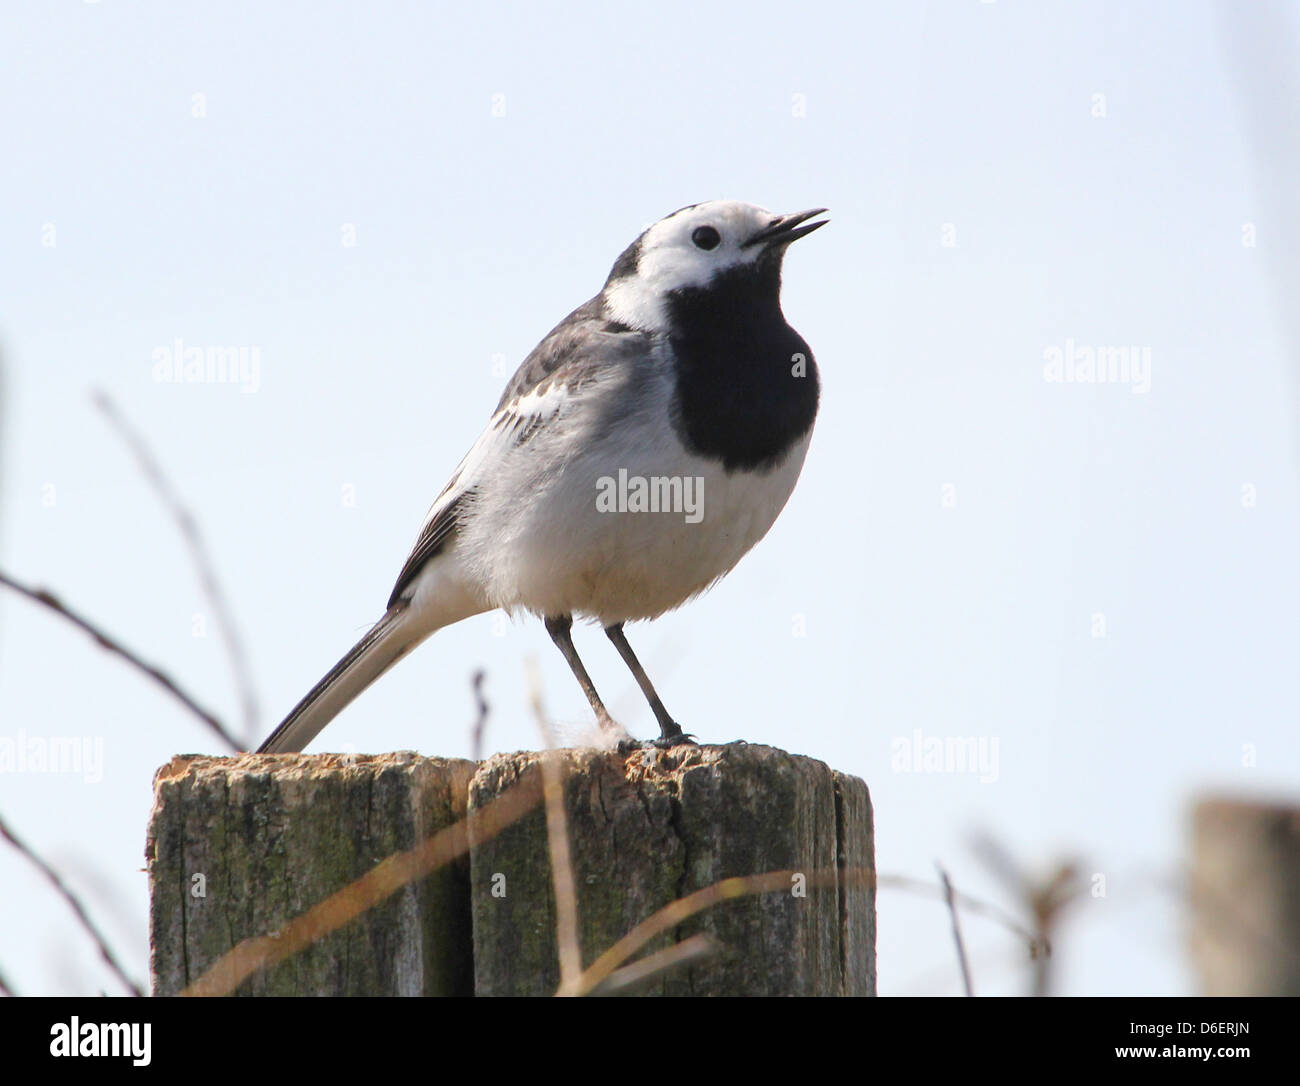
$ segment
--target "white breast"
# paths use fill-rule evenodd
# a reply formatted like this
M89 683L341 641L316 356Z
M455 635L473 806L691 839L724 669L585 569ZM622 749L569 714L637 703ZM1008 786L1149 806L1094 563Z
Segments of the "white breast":
M671 388L661 359L637 373L612 374L516 450L501 457L490 477L481 479L477 500L455 546L456 558L482 586L489 604L543 615L572 614L608 624L656 617L700 593L725 574L767 533L791 494L803 464L810 438L806 435L768 473L726 472L718 462L695 456L683 447L667 420ZM677 499L676 508L637 512L638 495ZM625 410L631 401L640 406L633 415Z

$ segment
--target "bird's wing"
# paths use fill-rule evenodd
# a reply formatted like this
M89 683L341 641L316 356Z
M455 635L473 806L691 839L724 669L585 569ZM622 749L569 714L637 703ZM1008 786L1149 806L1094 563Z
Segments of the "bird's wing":
M406 595L422 569L451 542L462 518L472 507L478 486L495 472L504 457L527 444L534 436L580 406L582 389L607 371L636 346L629 341L642 335L603 319L595 299L568 316L530 354L513 377L488 424L427 513L418 538L397 579L388 604L390 608Z

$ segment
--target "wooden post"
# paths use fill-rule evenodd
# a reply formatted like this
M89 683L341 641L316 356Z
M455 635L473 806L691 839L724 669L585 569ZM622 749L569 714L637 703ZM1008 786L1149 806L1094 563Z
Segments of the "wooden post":
M404 850L464 816L466 791L475 763L398 753L385 755L243 756L234 758L178 757L158 772L146 851L151 890L151 974L154 995L177 995L241 939L268 934L359 877L390 854ZM404 995L469 994L471 985L467 863L462 861L405 888L351 924L241 985L239 995Z
M1193 818L1194 852L1191 892L1193 913L1192 952L1200 974L1202 994L1233 996L1300 996L1300 807L1211 798L1196 805Z
M765 893L740 896L681 920L631 957L635 960L700 933L713 937L716 952L644 978L633 991L670 994L875 994L875 904L872 811L866 785L813 760L765 747L738 744L618 753L585 749L554 752L562 771L583 968L661 907L726 878L782 872ZM497 756L482 764L399 755L180 757L159 772L148 843L154 993L175 994L191 984L239 941L272 933L390 856L483 808L525 776L535 781L540 754ZM238 994L553 994L559 985L555 902L545 815L539 806L492 839L472 840L470 857L406 888L352 922L239 986Z
M565 804L576 888L579 937L584 968L650 914L676 900L728 877L791 871L776 891L733 899L687 919L648 945L651 952L697 933L711 935L721 948L714 956L659 976L637 991L677 995L870 995L875 993L874 845L870 799L864 783L810 759L766 747L737 743L719 747L681 747L623 755L595 750L560 751L565 782ZM545 995L559 985L555 909L544 815L540 811L472 850L471 875L473 911L475 990L479 995ZM471 811L489 802L538 762L537 753L497 756L482 765L470 786Z

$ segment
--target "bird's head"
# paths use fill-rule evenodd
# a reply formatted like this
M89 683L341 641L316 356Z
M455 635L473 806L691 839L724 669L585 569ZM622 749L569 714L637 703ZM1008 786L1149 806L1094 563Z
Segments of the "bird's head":
M626 249L613 266L602 293L608 315L619 322L644 331L669 332L671 297L688 292L706 292L723 284L760 293L772 292L772 303L778 304L781 262L788 244L825 224L826 220L810 221L827 209L819 208L783 216L743 201L715 200L682 208L650 226Z

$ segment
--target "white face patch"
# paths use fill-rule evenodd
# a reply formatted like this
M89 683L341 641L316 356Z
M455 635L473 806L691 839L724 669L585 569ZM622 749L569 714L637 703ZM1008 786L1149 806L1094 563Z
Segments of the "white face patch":
M635 274L617 280L606 289L605 299L613 318L643 331L662 332L667 330L666 296L674 290L704 286L719 273L739 265L755 263L764 248L760 245L742 249L743 243L781 217L766 209L739 201L721 200L700 204L675 213L654 224L643 234ZM701 228L711 228L719 237L717 245L708 250L694 240ZM710 234L699 235L707 244Z

